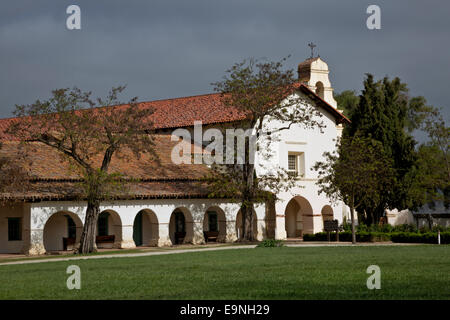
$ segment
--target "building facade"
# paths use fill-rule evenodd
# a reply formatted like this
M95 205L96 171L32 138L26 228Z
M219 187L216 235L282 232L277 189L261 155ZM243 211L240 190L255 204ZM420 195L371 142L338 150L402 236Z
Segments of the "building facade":
M141 107L154 108L153 121L158 130L155 147L161 160L158 164L145 162L145 158L132 163L119 159L113 159L113 167L141 179L126 196L113 201L102 203L97 232L97 246L107 248L132 248L138 246L167 246L183 243L201 244L207 241L231 242L237 240L242 231L240 216L240 205L224 199L212 199L197 180L208 170L208 166L201 164L174 164L169 156L180 142L174 131L181 128L192 132L196 122L201 121L206 129L224 125L237 128L244 117L240 112L221 105L218 94L205 95L139 103ZM296 125L280 132L276 141L271 144L272 156L269 161L257 156L256 171L261 174L272 166L280 166L298 177L294 187L277 195L275 203L260 203L255 206L255 232L259 241L265 238L300 238L305 234L323 231L323 220L336 219L341 222L347 214L346 206L341 203L333 203L323 195L318 195L317 175L312 169L313 165L322 159L324 152L334 150L336 141L348 119L337 109L328 75L328 65L318 57L301 63L298 68L300 82L296 94L322 113L323 130L309 129ZM6 204L0 208L0 253L42 254L46 252L70 250L79 242L86 210L86 203L73 196L78 181L68 173L67 165L60 161L55 151L36 143L34 153L30 156L33 181L30 188L20 195L13 192L1 194ZM1 154L13 158L20 144L3 135ZM0 130L4 130L12 119L2 119L0 123ZM193 138L188 147L195 151L200 143ZM274 130L283 123L271 122L269 130Z

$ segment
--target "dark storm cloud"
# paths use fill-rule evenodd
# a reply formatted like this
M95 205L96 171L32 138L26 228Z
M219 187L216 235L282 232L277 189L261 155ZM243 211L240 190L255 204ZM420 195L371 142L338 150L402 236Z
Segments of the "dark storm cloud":
M332 83L336 91L351 89L360 90L364 73L369 72L378 76L398 76L409 85L412 95L424 95L432 104L448 108L446 97L450 66L450 45L448 40L450 33L450 3L446 1L304 1L244 0L236 1L196 0L170 1L33 1L15 0L0 3L0 117L10 116L15 104L30 103L38 98L47 98L53 88L77 86L103 96L111 86L121 84L129 85L124 100L136 95L141 100L148 100L198 94L212 91L210 83L221 78L226 68L246 57L266 57L273 60L292 54L289 63L292 68L309 56L308 41L316 41L321 56L330 66ZM66 7L71 4L79 4L82 12L82 29L78 31L66 30ZM379 4L382 12L382 30L371 31L366 28L366 9L369 4Z

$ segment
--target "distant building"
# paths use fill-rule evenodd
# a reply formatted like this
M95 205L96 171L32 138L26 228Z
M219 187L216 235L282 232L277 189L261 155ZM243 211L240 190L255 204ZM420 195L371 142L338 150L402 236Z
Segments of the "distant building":
M426 227L431 229L434 226L438 225L446 227L450 227L450 207L445 207L444 202L442 201L437 201L432 204L427 204L423 206L417 210L408 210L408 209L400 211L397 210L387 211L388 223L393 225L408 224L414 224L419 228Z

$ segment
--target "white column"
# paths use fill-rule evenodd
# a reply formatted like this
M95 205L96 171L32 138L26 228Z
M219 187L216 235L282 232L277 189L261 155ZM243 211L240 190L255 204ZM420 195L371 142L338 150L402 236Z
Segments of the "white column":
M314 214L312 218L313 218L313 232L316 233L323 231L323 221L322 214Z
M257 233L256 240L261 241L266 238L266 234L265 225L266 227L265 216L266 208L264 204L260 204L255 206L255 210L257 217Z
M285 215L277 214L276 217L276 224L275 235L275 239L279 240L283 240L287 238L287 234L285 228Z
M238 238L236 232L236 220L227 220L226 225L227 232L226 237L226 242L233 242L237 240Z
M23 209L28 212L24 215L24 219L26 216L29 221L25 229L29 236L29 240L27 244L24 244L23 252L28 255L36 255L43 254L46 252L44 244L44 227L46 222L53 212L50 212L44 215L39 209L32 208L31 206L28 206L27 209Z
M160 222L158 226L159 236L159 237L157 245L159 247L166 246L170 246L172 245L172 241L170 240L169 231L169 223L162 223Z
M30 232L30 240L29 245L24 247L24 253L28 255L35 255L44 254L46 251L44 245L43 237L44 231L43 229L31 229Z
M115 242L113 247L117 247L123 249L127 249L134 248L136 247L135 243L133 239L133 225L122 225L122 240L119 242Z
M203 221L194 221L192 225L193 225L193 236L192 243L195 244L204 244L205 242L204 236L203 233Z
M280 201L276 201L275 206L275 239L280 240L284 240L288 237L287 236L285 221L285 212L288 201L278 200Z

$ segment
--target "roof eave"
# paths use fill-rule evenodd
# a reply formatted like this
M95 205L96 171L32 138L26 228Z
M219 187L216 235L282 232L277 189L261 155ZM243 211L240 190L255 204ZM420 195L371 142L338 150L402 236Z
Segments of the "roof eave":
M313 91L305 85L304 84L300 84L299 89L304 93L311 97L320 103L323 108L331 113L336 119L336 124L347 124L351 123L350 119L349 119L343 114L319 96Z

